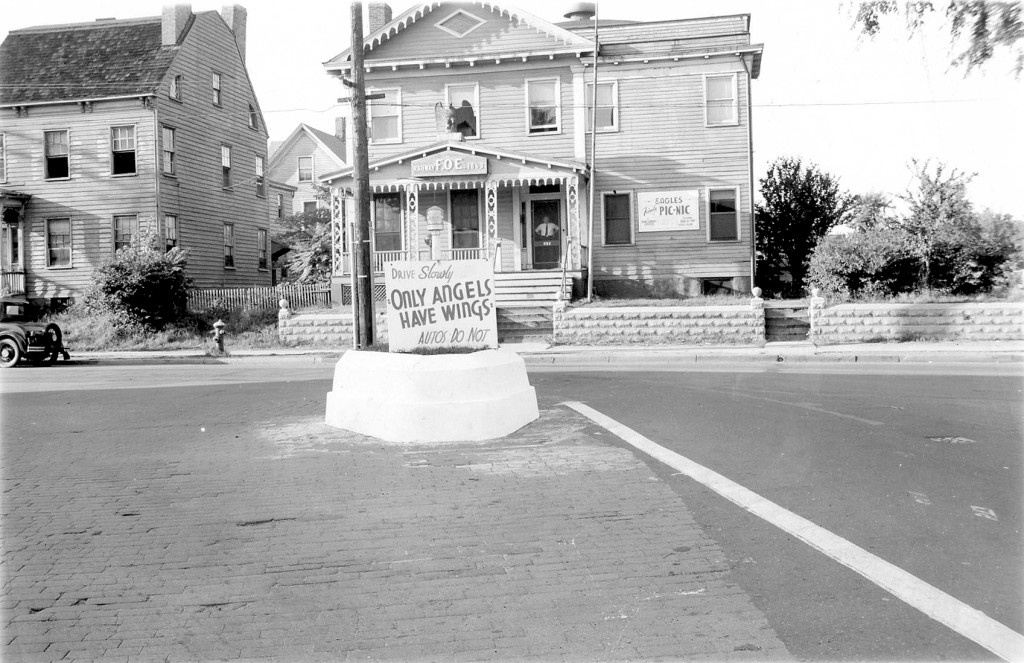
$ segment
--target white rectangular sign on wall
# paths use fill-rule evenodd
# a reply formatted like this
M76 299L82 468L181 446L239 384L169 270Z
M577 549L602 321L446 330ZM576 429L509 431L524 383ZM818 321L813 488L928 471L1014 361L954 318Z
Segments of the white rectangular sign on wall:
M637 193L639 214L638 225L639 232L691 230L699 230L699 190L675 190L673 191L642 191Z
M494 272L490 260L460 260L456 261L401 261L384 263L387 300L388 338L390 351L407 351L417 348L442 348L451 346L485 348L498 348L495 300Z

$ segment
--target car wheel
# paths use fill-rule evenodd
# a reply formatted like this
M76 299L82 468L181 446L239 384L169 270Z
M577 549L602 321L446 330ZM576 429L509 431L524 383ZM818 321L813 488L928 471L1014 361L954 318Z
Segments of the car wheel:
M51 347L54 351L54 355L62 346L62 332L59 326L54 323L49 323L45 329L45 333L51 338Z
M11 367L17 364L21 357L21 352L20 348L16 342L9 338L0 339L0 367L5 368Z

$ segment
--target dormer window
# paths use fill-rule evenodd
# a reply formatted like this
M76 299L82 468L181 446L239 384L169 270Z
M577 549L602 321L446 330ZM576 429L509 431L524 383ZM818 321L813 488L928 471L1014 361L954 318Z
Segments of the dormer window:
M486 21L461 9L459 9L435 24L441 30L459 38L464 37L484 24Z

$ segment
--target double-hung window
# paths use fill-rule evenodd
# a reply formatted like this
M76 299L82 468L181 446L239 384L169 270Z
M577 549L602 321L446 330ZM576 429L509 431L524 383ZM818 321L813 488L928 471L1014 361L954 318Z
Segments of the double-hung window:
M374 227L375 251L398 251L402 249L401 225L401 215L400 194L396 193L375 194L373 198L374 206Z
M277 218L283 218L283 210L284 198L283 194L276 194L276 198Z
M267 230L263 229L257 229L257 247L258 269L265 270L268 268L267 237Z
M254 129L258 129L258 114L255 108L252 104L248 104L248 124L250 128Z
M221 148L222 166L222 187L226 189L231 187L231 147L223 144Z
M614 193L604 193L602 198L603 206L604 245L628 245L632 243L632 203L630 193Z
M738 124L737 79L736 74L726 74L724 75L708 75L705 79L705 117L707 126L725 126Z
M162 138L162 172L167 175L175 175L175 129L164 126L161 128Z
M169 98L178 101L182 101L182 94L183 76L180 74L176 74L170 80L168 94Z
M134 126L116 126L111 128L112 175L119 175L136 174L136 143Z
M257 155L255 167L256 169L256 193L258 197L266 197L266 180L265 175L266 157L261 155Z
M597 85L596 118L597 132L617 131L619 127L618 118L619 114L617 81L603 82L599 81ZM594 84L588 83L586 90L586 123L589 132L595 124Z
M222 74L213 71L211 80L212 90L212 95L213 103L218 106L222 105Z
M368 101L368 114L370 125L371 142L376 144L387 143L402 143L401 110L401 89L396 89L373 90L373 94L384 94L383 98Z
M137 215L116 215L114 218L114 248L115 252L122 249L131 247L138 236L139 228Z
M312 156L305 156L301 157L298 157L298 182L312 182L314 173L313 168L313 160Z
M555 133L560 132L560 92L559 79L535 79L526 81L527 112L528 134Z
M733 241L739 239L739 211L736 189L730 188L728 189L712 189L708 191L708 241Z
M178 220L176 215L168 214L164 216L164 229L165 251L169 251L178 246Z
M479 86L475 84L459 84L446 86L447 100L452 116L450 131L461 133L463 137L470 138L479 136Z
M58 219L47 219L46 224L47 267L72 267L71 221L67 217Z
M234 248L235 244L234 229L234 224L229 223L225 223L223 227L224 268L234 268Z
M68 130L44 131L45 175L45 179L58 179L70 177L69 134Z

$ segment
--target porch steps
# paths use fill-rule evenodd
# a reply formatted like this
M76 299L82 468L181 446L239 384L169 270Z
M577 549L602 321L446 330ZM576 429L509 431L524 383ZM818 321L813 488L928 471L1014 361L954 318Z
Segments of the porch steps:
M810 323L807 303L794 301L792 302L765 302L764 308L765 318L765 337L767 342L800 341L807 341L810 330Z
M504 343L530 341L550 341L553 335L553 315L551 307L531 307L521 306L509 308L503 308L499 306L496 312L497 320L497 330L499 342Z
M559 298L559 290L563 287L561 271L551 272L533 272L501 273L495 274L495 302L498 308L535 307L552 307ZM567 276L563 295L566 300L571 297L572 281Z

